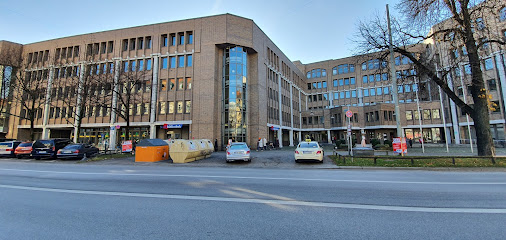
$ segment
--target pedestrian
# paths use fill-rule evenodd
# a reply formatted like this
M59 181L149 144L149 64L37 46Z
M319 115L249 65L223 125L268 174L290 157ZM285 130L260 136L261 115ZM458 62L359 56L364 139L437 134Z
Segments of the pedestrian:
M266 138L263 138L263 144L264 150L267 150L267 142Z
M413 144L412 138L409 138L408 142L410 146L411 149Z
M218 150L218 143L217 139L215 139L214 144L214 151L217 152Z
M260 138L259 137L257 144L257 150L256 151L264 149L263 148L262 143L262 139Z
M230 137L228 140L227 149L231 146L232 142L232 140Z

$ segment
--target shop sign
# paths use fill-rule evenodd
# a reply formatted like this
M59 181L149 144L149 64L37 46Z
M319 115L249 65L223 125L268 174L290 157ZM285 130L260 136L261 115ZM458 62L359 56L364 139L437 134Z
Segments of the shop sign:
M122 152L132 152L132 141L130 140L126 141L124 141L122 145Z
M280 129L277 127L272 126L270 128L272 131L276 131Z
M165 125L161 126L161 128L165 129L176 128L182 128L183 124L163 124Z
M401 153L406 154L407 152L406 138L402 137L404 138L394 138L392 143L393 149L393 151L400 154Z
M120 125L116 125L116 129L120 129Z

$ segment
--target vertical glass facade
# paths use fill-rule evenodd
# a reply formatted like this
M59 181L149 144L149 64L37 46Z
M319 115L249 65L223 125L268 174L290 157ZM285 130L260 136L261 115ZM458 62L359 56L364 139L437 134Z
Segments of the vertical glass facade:
M229 138L236 142L246 142L247 138L247 108L247 99L246 95L247 91L247 53L245 49L241 47L230 47L225 49L224 55L223 74L223 108L222 119L223 125L222 129L223 143L226 144Z

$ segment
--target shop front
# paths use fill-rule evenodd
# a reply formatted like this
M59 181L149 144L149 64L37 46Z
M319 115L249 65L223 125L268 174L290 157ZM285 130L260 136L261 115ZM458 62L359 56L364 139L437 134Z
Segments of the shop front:
M406 138L408 139L412 139L415 143L419 142L421 137L423 139L425 143L443 143L445 142L445 138L444 134L445 134L442 128L422 128L422 132L421 133L419 128L414 128L410 129L404 129Z

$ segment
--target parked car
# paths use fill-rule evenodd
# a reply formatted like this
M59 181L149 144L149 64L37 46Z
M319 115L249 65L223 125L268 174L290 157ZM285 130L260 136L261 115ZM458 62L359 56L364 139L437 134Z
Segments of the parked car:
M323 149L319 146L318 142L314 141L310 141L308 142L303 142L299 143L295 151L295 162L299 162L302 160L314 160L323 163L323 159L324 153Z
M23 143L19 144L17 148L16 148L14 153L17 158L19 159L23 157L29 157L31 156L32 148L32 142L21 142Z
M226 162L228 162L238 160L246 161L250 162L251 160L250 153L250 149L246 143L242 142L238 142L236 143L232 143L225 153L227 153L226 158Z
M57 151L57 158L60 159L81 159L91 157L97 155L99 151L99 149L91 145L87 144L70 144Z
M71 139L49 139L45 140L37 140L33 143L32 150L32 157L38 160L38 159L45 158L51 158L56 159L57 155L57 151L63 148L67 145L71 143Z
M14 154L15 150L21 142L19 141L8 141L6 142L0 142L0 156L9 157L13 157L16 155Z

